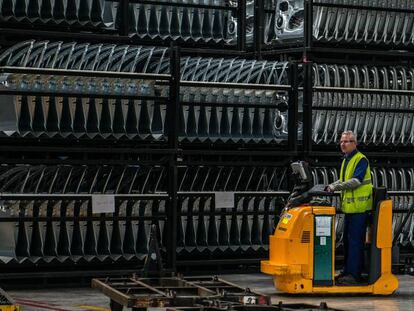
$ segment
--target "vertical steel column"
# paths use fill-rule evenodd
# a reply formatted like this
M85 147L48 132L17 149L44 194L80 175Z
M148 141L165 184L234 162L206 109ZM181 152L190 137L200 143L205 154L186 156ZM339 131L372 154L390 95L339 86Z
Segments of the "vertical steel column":
M246 49L246 0L240 0L238 1L237 22L238 26L237 27L237 47L239 51L245 51Z
M312 117L313 83L312 68L311 57L310 53L313 46L313 0L305 0L304 5L304 34L303 67L303 78L304 82L303 89L303 140L302 138L303 146L303 156L306 157L312 152L312 129L313 131Z
M120 12L121 10L120 18L119 35L122 36L128 36L130 27L129 26L129 0L120 0L119 7L120 5Z
M265 17L264 10L264 1L262 0L255 0L254 21L254 46L256 57L257 59L261 60L262 56L262 45L264 42L264 21Z
M176 256L177 234L177 193L178 189L177 180L177 163L178 141L178 126L180 83L180 52L178 47L171 44L170 51L170 70L171 78L170 82L169 99L167 106L168 141L168 145L171 152L168 163L168 194L167 225L167 232L169 235L167 239L170 242L166 245L167 255L167 268L176 271Z
M304 5L304 53L305 61L307 56L308 51L312 48L313 44L313 0L305 0Z
M298 108L298 94L299 96L298 87L298 64L291 62L289 70L289 79L290 89L288 93L289 98L288 99L288 148L290 152L297 152L298 128L298 119L299 113Z
M313 66L312 62L304 62L303 65L304 78L303 93L303 152L305 157L309 155L312 150L312 132L313 128L312 119L312 113L313 91L313 73L312 66Z

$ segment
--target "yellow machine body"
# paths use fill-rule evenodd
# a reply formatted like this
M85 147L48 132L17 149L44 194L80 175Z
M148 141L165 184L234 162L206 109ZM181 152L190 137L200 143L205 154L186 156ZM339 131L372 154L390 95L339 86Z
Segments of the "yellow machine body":
M273 276L275 287L282 292L295 294L316 293L321 294L334 293L365 293L383 295L392 294L398 287L398 279L391 273L392 241L392 201L387 199L378 203L378 214L376 220L376 226L381 229L377 231L375 241L379 259L378 269L380 274L374 282L355 286L341 286L335 285L335 208L331 206L318 206L304 205L287 210L283 213L274 233L270 238L270 260L261 262L261 271ZM333 220L329 222L331 238L328 242L333 244L329 246L332 251L326 258L330 277L324 284L317 284L314 279L315 267L315 241L318 235L315 228L315 219L320 216ZM316 241L322 244L321 240Z

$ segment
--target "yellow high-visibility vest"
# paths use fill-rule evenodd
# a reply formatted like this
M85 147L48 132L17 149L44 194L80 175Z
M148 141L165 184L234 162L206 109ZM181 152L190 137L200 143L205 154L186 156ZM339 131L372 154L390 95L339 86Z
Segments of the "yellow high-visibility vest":
M344 190L341 191L341 207L344 213L362 213L368 211L372 209L373 200L373 196L372 191L373 187L371 179L371 173L369 163L363 180L361 184L358 188L354 189ZM360 160L364 158L367 159L361 152L357 152L349 161L346 168L345 173L344 170L345 158L343 161L341 166L340 175L340 181L346 181L352 179L356 168Z

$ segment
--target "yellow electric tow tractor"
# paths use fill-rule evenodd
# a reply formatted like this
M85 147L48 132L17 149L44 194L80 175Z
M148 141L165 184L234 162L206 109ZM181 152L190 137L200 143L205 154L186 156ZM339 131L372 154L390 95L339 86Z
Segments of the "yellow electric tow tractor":
M333 194L324 191L324 185L316 185L312 187L312 179L307 163L301 161L290 164L297 181L273 235L270 238L270 260L261 262L261 272L273 275L275 286L278 290L286 293L301 294L333 294L338 293L391 295L398 287L398 280L391 272L392 251L392 201L387 197L385 188L375 188L371 224L371 245L367 244L369 265L364 283L348 286L335 284L335 222L336 208L327 201L319 198Z

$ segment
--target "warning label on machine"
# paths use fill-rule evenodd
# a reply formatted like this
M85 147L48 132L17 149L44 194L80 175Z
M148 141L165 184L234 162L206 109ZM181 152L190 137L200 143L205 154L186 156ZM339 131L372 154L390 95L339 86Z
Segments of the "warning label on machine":
M315 217L315 226L316 236L331 236L331 225L332 217L330 216L317 216L319 217Z
M288 213L287 213L285 214L284 215L282 221L283 224L288 224L289 221L292 217L292 215Z

